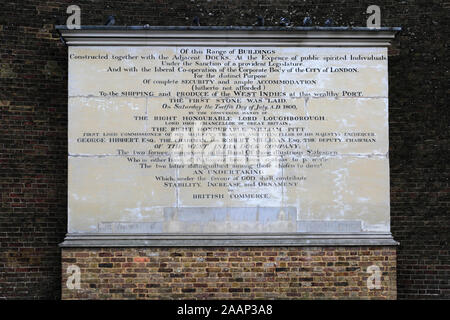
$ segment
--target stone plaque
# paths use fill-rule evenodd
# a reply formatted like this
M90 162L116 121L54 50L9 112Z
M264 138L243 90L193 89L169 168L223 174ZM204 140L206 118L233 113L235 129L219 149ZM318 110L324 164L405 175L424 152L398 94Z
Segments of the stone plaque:
M318 233L341 234L372 233L389 234L388 91L387 49L384 45L354 46L277 44L277 39L271 43L241 44L223 39L212 45L184 43L115 45L107 43L69 46L69 133L69 175L68 180L69 234L299 234Z

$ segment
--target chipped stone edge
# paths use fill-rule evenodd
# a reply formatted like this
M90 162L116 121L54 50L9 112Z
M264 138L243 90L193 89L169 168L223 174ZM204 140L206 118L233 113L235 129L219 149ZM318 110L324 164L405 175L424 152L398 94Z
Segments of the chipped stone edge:
M64 240L59 246L63 248L78 247L215 247L248 246L257 247L266 246L396 246L400 244L392 238L392 233L364 232L362 233L276 233L254 234L145 234L101 234L71 233L67 234Z

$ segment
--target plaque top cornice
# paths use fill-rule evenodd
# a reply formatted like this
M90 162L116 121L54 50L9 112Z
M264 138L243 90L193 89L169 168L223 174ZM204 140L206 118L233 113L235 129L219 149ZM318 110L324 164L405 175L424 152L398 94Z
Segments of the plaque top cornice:
M70 29L65 25L54 26L68 46L209 46L282 46L291 47L327 46L362 47L380 47L389 46L397 33L401 31L401 27L383 27L379 28L355 27L265 27L243 26L82 26L78 29Z

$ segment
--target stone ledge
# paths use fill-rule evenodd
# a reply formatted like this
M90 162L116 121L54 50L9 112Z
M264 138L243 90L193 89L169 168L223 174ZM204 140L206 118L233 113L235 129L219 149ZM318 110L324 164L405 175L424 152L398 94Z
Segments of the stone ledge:
M56 25L55 30L154 30L177 30L200 31L367 31L371 32L390 31L397 32L401 31L401 27L386 27L374 28L351 26L342 26L328 27L314 26L306 27L302 26L294 27L266 26L125 26L113 25L109 26L105 25L81 25L79 29L70 29L65 25Z
M365 233L285 233L279 234L275 233L255 234L67 234L63 243L59 247L221 247L244 246L397 246L399 243L395 241L390 233L363 232Z
M387 47L401 29L397 27L370 28L364 27L231 27L219 26L197 27L175 26L83 26L79 29L69 29L65 26L59 25L54 27L67 45L72 46L94 45L99 46L217 46L281 46L298 47L317 46L378 47Z

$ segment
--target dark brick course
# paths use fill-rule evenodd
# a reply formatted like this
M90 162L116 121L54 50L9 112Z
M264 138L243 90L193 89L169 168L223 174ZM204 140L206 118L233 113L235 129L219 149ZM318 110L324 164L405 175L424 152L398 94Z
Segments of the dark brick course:
M263 15L268 26L276 25L281 17L287 17L298 26L307 14L312 17L313 25L323 25L326 18L332 18L336 26L365 26L367 6L373 3L358 0L346 1L290 1L286 0L268 1L251 0L149 1L31 1L1 2L0 19L0 256L0 298L55 299L61 297L61 253L57 246L62 240L66 231L67 211L67 49L60 41L53 25L65 23L67 6L75 3L82 8L82 25L98 25L104 23L108 15L114 14L118 25L190 25L194 16L199 16L202 25L231 25L242 26L256 24L256 15ZM391 224L395 239L401 243L397 253L398 298L450 298L449 209L449 114L447 106L448 78L447 37L450 1L383 1L375 2L382 8L382 25L404 27L389 52L390 106Z

